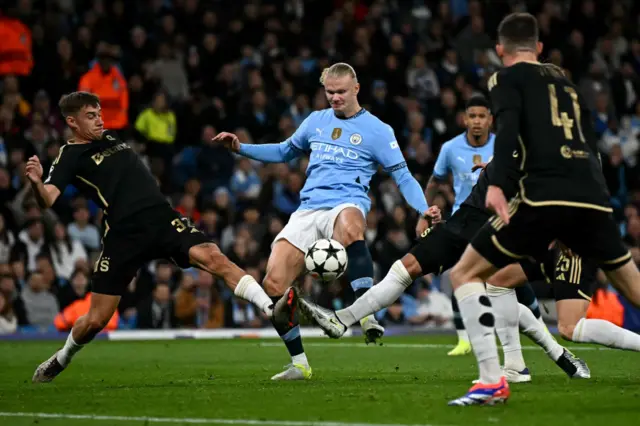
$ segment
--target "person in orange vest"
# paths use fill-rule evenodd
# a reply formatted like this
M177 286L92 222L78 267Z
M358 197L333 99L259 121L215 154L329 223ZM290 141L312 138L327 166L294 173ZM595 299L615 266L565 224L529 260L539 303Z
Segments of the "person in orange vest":
M620 302L616 293L607 290L603 288L600 288L596 290L587 310L586 318L591 319L601 319L612 323L620 327L624 327L624 307Z
M10 9L7 13L0 13L0 45L0 76L9 75L11 74L23 77L30 75L34 64L32 52L32 39L31 32L27 26L18 19L13 17L13 13Z
M120 71L113 65L114 55L112 48L105 44L98 47L97 57L97 61L93 67L85 74L81 77L78 90L93 93L99 97L102 110L102 115L105 128L112 130L122 130L128 126L128 119L129 97L126 80Z
M57 330L62 331L69 331L80 317L87 314L89 311L91 300L91 294L89 291L84 298L77 300L69 305L54 318L54 324ZM108 331L112 330L116 330L118 326L119 316L117 309L104 329Z

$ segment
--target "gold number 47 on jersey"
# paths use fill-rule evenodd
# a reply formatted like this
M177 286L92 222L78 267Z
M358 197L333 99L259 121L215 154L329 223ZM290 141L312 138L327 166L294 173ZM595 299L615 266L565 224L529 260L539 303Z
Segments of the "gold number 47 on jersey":
M567 112L560 112L556 88L555 84L549 84L548 87L550 100L551 118L552 124L557 127L562 127L564 131L564 135L567 140L573 140L573 127L576 123L581 142L585 143L585 140L581 126L581 114L580 105L578 99L578 95L574 88L569 86L564 87L564 91L571 97L573 106L573 112L574 118L572 119Z

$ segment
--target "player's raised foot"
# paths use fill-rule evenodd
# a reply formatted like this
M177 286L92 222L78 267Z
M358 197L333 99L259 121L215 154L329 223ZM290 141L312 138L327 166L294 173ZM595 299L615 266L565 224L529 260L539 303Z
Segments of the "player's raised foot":
M448 405L453 406L486 405L493 405L506 402L510 395L509 386L505 377L503 376L497 384L487 384L479 383L473 386L464 396L449 402Z
M447 356L462 356L471 353L472 348L470 342L466 340L462 339L459 339L457 345L452 350L448 352Z
M578 358L573 354L565 348L562 355L560 357L555 363L571 378L575 378L588 379L591 377L590 370L585 361Z
M360 320L360 323L365 337L365 342L368 346L369 343L377 344L384 334L385 330L378 322L373 315L370 315Z
M295 287L289 287L284 293L284 294L273 306L272 316L275 323L293 326L293 320L297 306L296 302L297 300L297 292Z
M300 380L306 380L311 379L312 375L312 370L310 366L299 364L294 363L286 366L284 371L273 376L271 380L279 381Z
M319 306L302 298L298 298L298 302L300 309L308 318L312 320L331 338L337 339L343 336L347 329L347 328L337 317L334 312Z
M34 383L46 383L50 382L58 375L63 371L65 367L60 364L57 359L57 351L50 358L39 365L35 371L31 381Z

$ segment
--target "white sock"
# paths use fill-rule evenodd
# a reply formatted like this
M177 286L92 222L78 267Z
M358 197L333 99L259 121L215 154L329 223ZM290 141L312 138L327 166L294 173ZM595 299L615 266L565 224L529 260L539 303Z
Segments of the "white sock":
M461 329L463 330L456 330L458 337L458 341L464 341L469 342L469 337L467 332L466 329Z
M293 358L292 359L292 363L295 364L300 364L308 367L309 365L305 352L291 357Z
M253 277L249 275L245 275L239 281L234 291L235 295L248 301L257 306L260 310L268 315L272 315L272 310L271 306L273 303L269 297L264 291L262 287L257 283Z
M520 340L520 334L518 326L519 322L519 306L516 294L515 289L504 288L493 286L487 283L487 293L490 297L491 303L495 317L495 324L496 332L503 348L505 369L510 369L519 372L526 368L522 352Z
M519 323L520 331L544 349L547 354L553 361L557 361L563 353L564 349L553 337L542 323L538 321L531 311L525 306L519 303Z
M599 319L590 319L582 318L577 324L573 332L572 341L580 343L594 343L613 348L635 351L640 351L640 335L628 330L622 328L608 321Z
M458 302L462 319L470 338L470 342L477 360L478 360L480 382L487 384L499 383L501 376L501 372L495 336L495 318L492 312L491 304L483 283L474 282L464 284L454 291Z
M367 316L375 313L384 308L389 306L399 298L413 281L408 272L400 260L397 260L392 266L385 278L376 285L368 290L350 306L345 309L337 311L336 315L341 322L347 326L351 326Z
M72 335L72 332L70 332L63 348L58 352L56 357L61 366L66 367L70 363L72 358L76 353L82 349L84 345L80 345L75 342Z
M545 328L547 327L542 315L537 319Z

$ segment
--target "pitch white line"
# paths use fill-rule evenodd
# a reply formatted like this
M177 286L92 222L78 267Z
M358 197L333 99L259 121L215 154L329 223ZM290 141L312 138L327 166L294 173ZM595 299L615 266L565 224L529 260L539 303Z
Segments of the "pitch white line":
M235 419L193 418L172 418L156 417L116 416L81 414L47 413L17 412L0 412L0 417L15 417L84 420L124 422L169 423L192 424L237 425L280 426L437 426L428 424L388 424L335 422L325 421L293 421L271 420Z
M440 344L409 344L391 343L389 344L383 343L382 347L412 349L449 349L453 347L453 345ZM309 347L358 348L366 348L370 347L362 343L353 343L349 342L339 343L305 342L303 346ZM581 346L572 345L574 346L565 346L568 350L583 351L606 351L613 349L605 347ZM263 347L282 347L282 343L278 342L263 342L258 344ZM522 346L522 350L542 350L539 346Z

